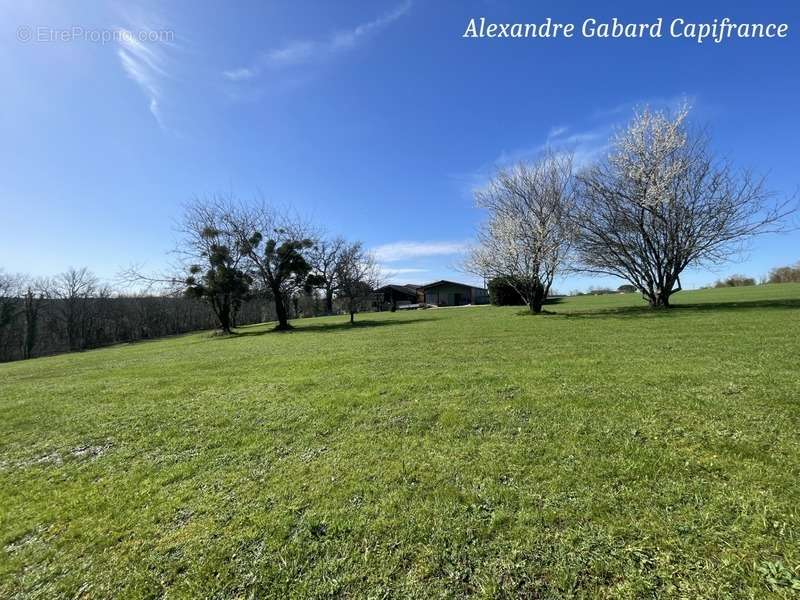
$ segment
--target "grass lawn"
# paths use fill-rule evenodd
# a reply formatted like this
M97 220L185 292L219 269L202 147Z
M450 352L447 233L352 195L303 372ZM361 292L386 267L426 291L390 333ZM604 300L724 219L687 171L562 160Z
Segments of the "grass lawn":
M797 597L800 583L800 284L679 293L670 312L645 311L635 294L570 298L547 307L553 314L530 316L515 308L481 307L358 315L355 328L342 317L299 320L293 333L272 333L267 326L246 327L230 338L201 334L0 365L0 597L68 598L143 597L586 597Z

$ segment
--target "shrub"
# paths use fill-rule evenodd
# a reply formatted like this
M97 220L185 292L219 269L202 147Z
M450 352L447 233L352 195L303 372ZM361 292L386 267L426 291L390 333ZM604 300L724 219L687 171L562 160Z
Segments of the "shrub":
M768 279L768 283L779 283L800 282L800 261L794 265L775 268L770 271Z
M622 293L631 293L636 292L636 288L634 285L628 284L622 284L624 285L620 285L617 289L617 292Z
M523 306L526 304L524 300L521 296L511 284L509 278L505 277L498 277L490 280L488 284L488 290L490 297L491 304L498 306Z
M740 287L756 285L756 281L754 278L735 274L721 280L718 280L714 285L715 288L733 287Z

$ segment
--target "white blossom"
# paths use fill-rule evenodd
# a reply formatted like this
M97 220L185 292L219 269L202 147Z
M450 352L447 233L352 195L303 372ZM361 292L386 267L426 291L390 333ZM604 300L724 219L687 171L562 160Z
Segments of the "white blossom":
M476 205L489 211L488 219L479 232L477 245L472 251L466 265L468 270L487 279L503 277L516 289L532 310L538 311L550 290L555 274L565 267L572 238L569 214L574 201L571 155L548 153L536 163L518 165L498 172L486 188L476 193Z

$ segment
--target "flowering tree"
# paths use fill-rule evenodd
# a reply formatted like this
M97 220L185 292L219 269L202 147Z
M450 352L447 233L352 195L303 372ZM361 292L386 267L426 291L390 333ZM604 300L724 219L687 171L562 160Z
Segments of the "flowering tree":
M476 192L475 199L478 206L487 210L490 216L478 233L478 244L471 252L466 264L467 270L486 279L503 278L518 292L533 313L539 313L557 273L565 267L569 255L572 238L570 214L574 203L574 192L571 155L548 153L533 164L520 164L498 172L485 189Z
M707 136L687 127L688 108L684 107L674 115L646 110L636 115L632 122L612 140L612 149L606 159L578 176L578 206L575 216L578 258L584 271L619 276L637 287L653 307L668 307L670 296L681 289L680 275L688 266L721 263L742 250L743 243L757 234L779 229L781 221L791 212L788 201L774 205L762 179L755 178L747 171L734 171L728 164L718 161L710 150Z

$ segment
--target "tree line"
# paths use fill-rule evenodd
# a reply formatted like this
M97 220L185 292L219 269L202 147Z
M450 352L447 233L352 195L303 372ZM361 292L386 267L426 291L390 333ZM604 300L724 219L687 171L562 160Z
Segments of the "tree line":
M180 295L124 294L99 281L87 268L71 269L49 278L37 278L0 272L0 361L24 359L64 352L84 350L114 344L155 338L215 327L216 323L213 313L205 303ZM254 298L239 308L238 319L241 324L269 320L275 309L264 299Z
M380 270L362 243L324 235L306 221L280 213L265 204L247 204L220 197L194 200L187 205L181 222L177 264L169 273L149 274L132 267L123 271L118 278L123 290L102 283L88 268L72 269L47 279L0 273L0 361L16 360L215 328L229 335L236 326L276 320L276 330L291 330L290 318L345 313L353 324L357 313L372 306L375 289L380 286Z
M486 187L475 193L476 204L487 211L488 218L479 231L478 240L464 266L467 270L487 280L499 280L514 290L535 314L541 311L556 275L574 272L616 276L626 281L655 308L669 308L671 296L682 289L680 275L689 267L718 265L739 254L756 235L787 230L789 217L797 211L793 197L777 202L763 180L715 156L706 130L690 126L688 106L674 114L646 109L636 114L628 125L612 137L606 157L578 170L572 154L547 150L538 160L499 170Z

